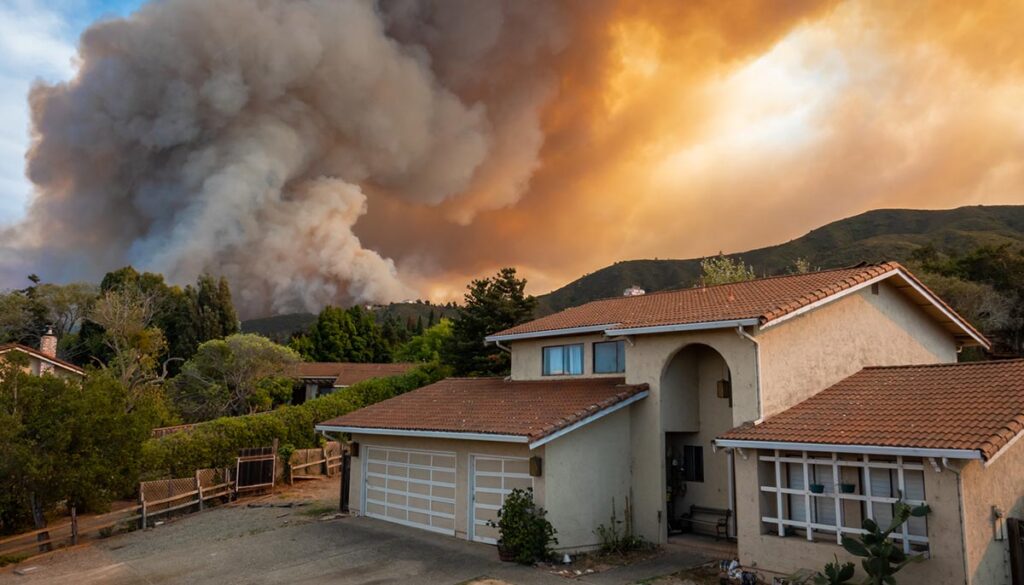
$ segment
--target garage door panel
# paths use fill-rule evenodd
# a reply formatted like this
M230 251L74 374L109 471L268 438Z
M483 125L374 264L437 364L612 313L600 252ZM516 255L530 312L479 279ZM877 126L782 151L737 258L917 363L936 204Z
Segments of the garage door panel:
M370 516L428 530L450 534L454 534L455 490L454 456L442 453L424 452L374 447L366 449L367 459L365 466L368 471L364 480L364 492L366 499L366 514ZM453 467L437 467L435 463L449 461ZM435 477L445 478L446 482L435 481Z
M434 454L432 457L432 467L454 470L457 467L455 457L454 455L438 454Z
M495 543L498 536L498 530L487 525L487 521L497 521L498 512L506 496L515 488L529 489L533 484L533 478L528 474L529 464L527 458L510 458L479 456L474 456L471 487L472 493L472 539L480 542Z

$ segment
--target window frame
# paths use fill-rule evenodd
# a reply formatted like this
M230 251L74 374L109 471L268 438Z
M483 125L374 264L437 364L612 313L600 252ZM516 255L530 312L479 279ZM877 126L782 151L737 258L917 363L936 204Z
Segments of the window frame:
M610 340L608 341L592 342L592 361L594 374L620 374L625 373L626 366L625 343L623 340ZM613 343L616 347L616 370L598 371L598 361L597 356L598 346L605 346Z
M584 342L573 343L542 346L541 375L549 377L556 376L579 376L584 374L586 370ZM563 352L562 365L563 371L559 373L549 373L547 365L548 363L548 350L561 348ZM576 373L571 372L567 366L569 363L569 353L568 348L579 347L580 367L580 371Z
M684 481L691 483L704 483L704 454L702 445L683 445L683 475Z

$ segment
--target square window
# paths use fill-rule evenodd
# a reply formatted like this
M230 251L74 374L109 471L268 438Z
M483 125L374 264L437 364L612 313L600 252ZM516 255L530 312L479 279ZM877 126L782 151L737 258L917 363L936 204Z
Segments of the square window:
M607 342L598 342L593 344L594 352L594 373L621 373L625 372L625 356L624 341L611 341Z
M583 372L583 344L571 344L573 345L551 346L543 348L543 375L581 375Z

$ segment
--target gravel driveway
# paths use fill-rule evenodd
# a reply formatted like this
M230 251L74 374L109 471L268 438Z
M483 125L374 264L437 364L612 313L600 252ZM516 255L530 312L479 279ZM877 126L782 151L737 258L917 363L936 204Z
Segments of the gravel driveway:
M207 584L335 583L342 584L390 583L456 584L487 576L516 585L546 584L567 585L573 582L535 568L497 562L493 547L410 529L367 518L322 519L337 502L337 482L317 482L309 488L261 500L262 507L252 507L245 501L186 516L146 531L123 534L85 546L26 561L19 568L36 567L29 575L15 575L11 566L0 570L0 585L49 583L108 584L114 585L184 583ZM650 578L703 559L662 559L661 565L650 566ZM620 583L635 580L631 572L615 575L611 572L586 578L584 582ZM284 508L289 502L302 505Z

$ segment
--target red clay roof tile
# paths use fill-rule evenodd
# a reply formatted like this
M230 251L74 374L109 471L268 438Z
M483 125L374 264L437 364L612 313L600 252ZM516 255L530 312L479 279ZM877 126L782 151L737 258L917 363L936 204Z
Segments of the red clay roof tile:
M777 276L736 283L659 292L637 296L609 298L574 307L498 332L493 336L500 336L604 325L615 325L619 328L649 327L667 325L693 324L746 319L757 319L763 324L777 319L813 303L882 275L899 270L917 285L926 290L922 283L895 261L879 264L793 275ZM949 313L955 315L952 309L936 297L937 302ZM980 338L985 338L960 318L966 327Z
M319 425L399 430L458 432L523 436L533 442L643 392L648 385L625 385L623 378L588 378L530 381L508 381L502 378L449 378L325 422Z
M761 424L735 428L722 435L719 439L825 444L976 450L987 460L1024 428L1024 360L1015 360L912 366L878 367L866 368L783 412L770 417Z
M334 379L334 386L348 386L372 378L395 376L403 374L415 368L418 364L408 363L356 363L334 362L301 362L294 366L292 375L297 378L318 379Z

